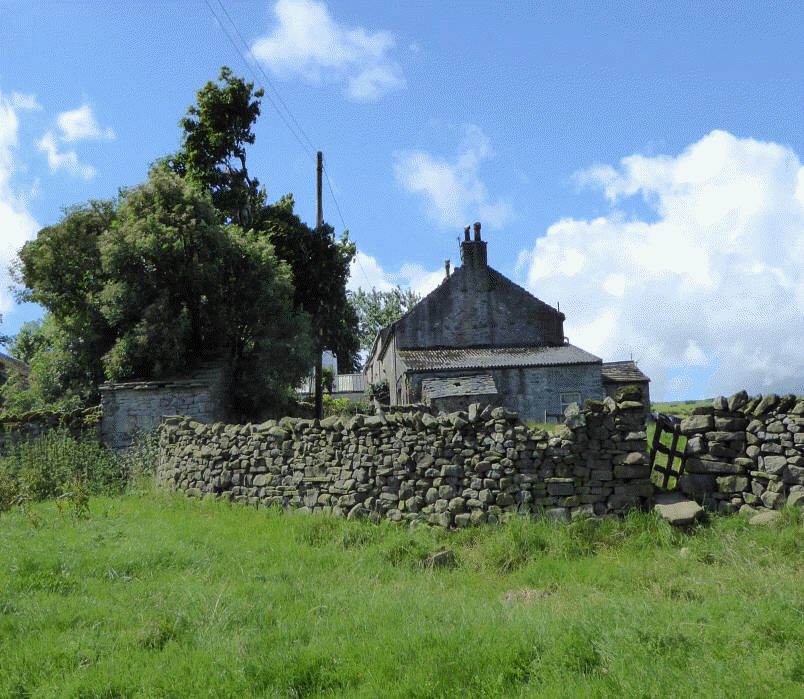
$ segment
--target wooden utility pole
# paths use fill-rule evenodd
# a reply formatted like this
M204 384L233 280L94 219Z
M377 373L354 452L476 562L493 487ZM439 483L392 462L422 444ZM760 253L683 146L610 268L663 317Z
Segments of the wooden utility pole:
M323 155L321 151L317 151L317 206L316 227L320 228L323 224L322 187L323 161Z
M323 334L323 328L319 327L316 345L315 386L315 418L320 420L323 416L323 369L322 354L324 349L322 340ZM322 188L323 160L323 155L321 151L317 151L317 204L316 227L318 233L323 223ZM309 270L313 274L320 273L320 270Z

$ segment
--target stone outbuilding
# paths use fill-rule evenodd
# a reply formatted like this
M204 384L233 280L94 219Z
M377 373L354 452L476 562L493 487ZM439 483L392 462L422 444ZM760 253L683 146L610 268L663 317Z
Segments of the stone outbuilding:
M631 385L635 385L639 387L642 395L641 400L645 408L646 418L650 412L650 394L649 387L650 379L641 371L633 360L613 362L606 362L602 364L602 382L605 395L614 398L621 387Z
M560 421L568 404L603 398L602 359L570 344L564 336L564 314L540 300L489 266L487 262L487 243L481 239L481 226L475 223L473 240L468 226L465 230L461 250L462 265L447 275L442 283L401 318L378 333L366 364L366 381L371 384L388 381L391 406L425 402L447 412L467 407L470 403L481 402L507 407L518 412L522 420L545 422Z

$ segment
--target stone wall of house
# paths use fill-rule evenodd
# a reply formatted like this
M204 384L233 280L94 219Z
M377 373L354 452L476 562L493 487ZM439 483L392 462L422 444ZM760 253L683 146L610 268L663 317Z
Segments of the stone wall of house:
M563 314L535 297L483 262L479 264L465 263L430 294L410 310L396 325L400 348L455 347L523 345L560 345L564 343ZM462 250L476 247L478 243L462 243Z
M100 387L103 417L101 428L102 441L106 446L116 450L126 449L137 432L150 432L158 427L164 416L180 414L189 416L201 423L210 423L226 419L228 415L228 374L225 366L217 365L207 365L188 378L165 381L143 381L118 384L106 384Z
M692 416L682 421L681 432L687 436L685 473L679 481L681 490L711 508L728 513L750 508L763 508L777 509L786 504L804 505L804 398L789 395L782 397L772 394L750 398L743 390L729 398L717 397L711 405L696 408Z
M562 415L562 394L579 393L581 404L588 400L600 400L604 395L601 380L600 363L596 364L490 368L482 372L493 377L498 394L495 399L496 405L501 405L518 414L522 421L548 422L550 417L560 419ZM472 396L456 397L450 401L434 401L435 407L442 411L441 406L466 409L470 401L478 399ZM421 394L422 381L432 375L428 373L411 373L410 380L413 395ZM441 370L437 376L444 378L467 376L466 370Z
M642 404L625 390L616 402L612 397L581 410L576 404L567 409L567 423L552 434L527 428L511 410L471 405L468 411L436 416L423 411L331 418L319 421L286 418L257 425L202 424L184 417L169 417L160 427L159 485L191 496L225 498L239 502L342 515L416 521L456 528L479 522L494 522L514 513L542 513L559 519L606 514L648 505L652 495Z

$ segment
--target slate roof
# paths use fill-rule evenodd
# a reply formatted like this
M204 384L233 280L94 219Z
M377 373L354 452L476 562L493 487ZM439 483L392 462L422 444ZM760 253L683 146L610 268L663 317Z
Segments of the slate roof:
M592 364L601 364L601 359L577 347L568 344L560 346L520 347L443 348L415 350L400 350L399 354L410 371L427 371L529 367Z
M613 383L638 383L649 382L650 380L637 366L634 361L622 361L620 362L613 362L603 363L601 372L603 381Z
M422 393L431 399L436 398L458 396L493 395L498 393L495 382L492 376L488 374L445 378L427 378L422 380Z

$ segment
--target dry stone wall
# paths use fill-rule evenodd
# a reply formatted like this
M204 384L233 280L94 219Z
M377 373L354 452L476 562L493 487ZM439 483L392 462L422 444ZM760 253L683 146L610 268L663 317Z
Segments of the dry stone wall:
M682 491L715 510L728 513L763 509L778 509L786 504L804 506L804 399L789 395L781 397L774 394L750 398L744 390L728 398L716 397L711 406L696 407L693 415L682 422L681 431L687 437L685 474L679 484Z
M202 424L184 417L166 418L160 429L161 461L157 478L162 486L197 497L227 498L239 502L348 516L417 521L448 527L460 527L480 522L495 522L514 513L538 513L566 520L576 517L600 515L648 505L652 492L647 454L643 405L625 390L616 402L612 397L581 410L576 404L567 409L567 424L553 434L524 425L508 409L471 405L468 411L437 416L422 411L330 418L319 421L286 418L257 425Z

